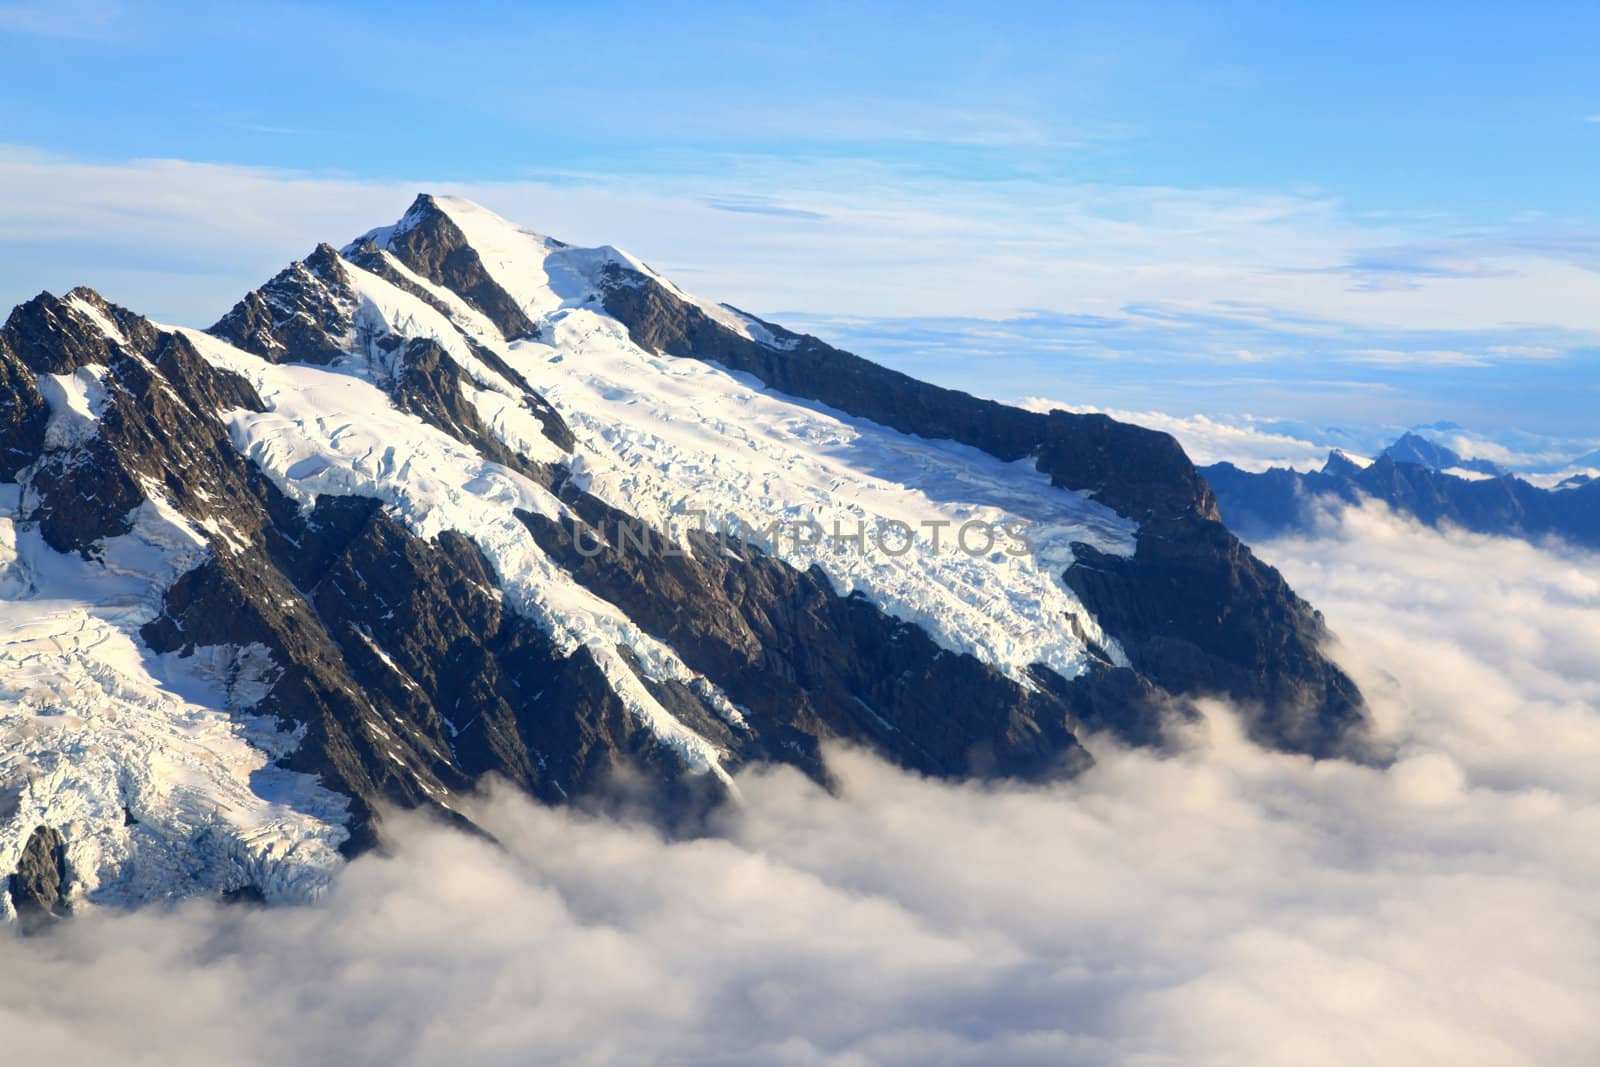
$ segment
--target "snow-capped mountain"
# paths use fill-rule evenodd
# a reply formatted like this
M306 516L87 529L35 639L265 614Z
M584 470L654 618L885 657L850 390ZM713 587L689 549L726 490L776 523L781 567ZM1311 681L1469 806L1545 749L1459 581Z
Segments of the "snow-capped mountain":
M1321 619L1222 525L1209 489L1171 437L1094 415L1030 412L929 385L682 290L621 250L570 248L462 200L421 196L401 220L337 249L325 244L245 297L208 331L159 326L86 290L34 299L13 312L0 335L0 866L12 875L0 908L34 922L72 906L230 893L293 901L317 896L344 857L375 842L383 803L454 811L453 798L492 772L555 804L621 788L665 818L693 813L732 789L730 772L751 761L783 761L825 778L819 745L841 738L929 775L1067 774L1091 760L1079 737L1103 729L1134 743L1157 743L1168 694L1219 694L1239 700L1260 743L1321 756L1364 752L1360 694L1320 653Z

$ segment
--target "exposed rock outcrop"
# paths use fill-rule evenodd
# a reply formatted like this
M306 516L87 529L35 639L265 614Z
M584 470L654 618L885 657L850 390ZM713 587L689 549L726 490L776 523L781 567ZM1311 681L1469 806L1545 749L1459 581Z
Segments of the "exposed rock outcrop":
M21 854L17 868L9 877L7 887L23 934L35 933L45 928L54 920L67 916L71 910L67 898L69 879L66 863L64 842L59 832L52 827L38 826L31 834Z
M355 303L337 252L324 243L303 261L297 261L236 304L210 331L239 347L274 362L291 361L326 365L345 355L354 324L351 312Z

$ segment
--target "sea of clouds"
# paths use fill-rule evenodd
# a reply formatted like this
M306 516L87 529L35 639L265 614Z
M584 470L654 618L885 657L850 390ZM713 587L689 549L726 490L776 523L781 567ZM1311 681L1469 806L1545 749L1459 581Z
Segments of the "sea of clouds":
M926 782L850 750L832 755L843 790L831 797L791 771L749 771L738 780L744 805L723 814L720 837L671 842L648 827L536 807L504 791L487 791L477 813L504 848L411 816L394 818L395 852L356 860L321 906L265 911L193 902L169 911L81 914L46 937L0 943L0 1025L6 1060L156 1064L872 1064L1405 1065L1587 1067L1600 1055L1600 558L1562 548L1425 530L1371 506L1326 516L1318 535L1259 546L1341 635L1335 655L1361 682L1396 761L1386 770L1265 753L1243 740L1227 707L1210 703L1179 754L1162 756L1091 738L1098 765L1070 784L1000 787Z

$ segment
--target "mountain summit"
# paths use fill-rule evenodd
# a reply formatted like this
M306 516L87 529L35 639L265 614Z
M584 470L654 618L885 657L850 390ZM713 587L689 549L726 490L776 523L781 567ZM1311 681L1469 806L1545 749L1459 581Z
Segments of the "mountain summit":
M159 326L84 289L18 306L0 335L0 873L10 874L4 912L41 923L82 903L127 904L194 894L242 894L274 901L316 897L343 859L377 841L383 806L427 807L459 819L457 799L492 772L552 805L627 792L666 820L686 818L735 790L732 773L753 762L786 762L826 781L821 745L844 740L931 776L1040 776L1084 768L1090 732L1156 745L1173 695L1220 695L1238 702L1258 743L1321 757L1362 751L1363 707L1354 685L1321 655L1321 619L1224 527L1208 487L1171 437L1095 415L1030 412L925 383L681 289L614 247L577 248L523 229L468 201L421 195L401 219L337 249L325 243L245 297L207 331Z

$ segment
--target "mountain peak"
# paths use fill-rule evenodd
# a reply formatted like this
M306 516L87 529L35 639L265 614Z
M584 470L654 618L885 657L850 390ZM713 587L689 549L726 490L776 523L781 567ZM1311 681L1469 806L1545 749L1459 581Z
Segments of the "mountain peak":
M1414 432L1408 431L1384 450L1383 454L1400 463L1417 464L1440 470L1459 466L1462 460L1454 451Z
M369 244L392 254L408 270L436 286L450 290L491 321L506 340L536 337L539 331L530 316L532 302L521 285L508 288L508 279L526 279L532 285L542 280L543 238L518 230L505 220L467 200L421 193L396 225L370 231L345 248L346 255L355 255ZM484 256L496 265L498 272L491 271ZM537 241L537 248L524 247Z
M521 226L473 200L457 196L419 192L401 218L391 227L381 228L370 233L382 245L385 237L392 238L412 229L444 223L493 243L498 243L508 233L520 234L541 243L553 243L552 239ZM557 246L565 247L564 242L553 242ZM469 244L477 243L469 239Z
M1084 766L1083 730L1158 744L1164 694L1221 693L1239 699L1252 738L1315 756L1364 751L1360 692L1321 652L1322 620L1218 521L1212 494L1172 437L1096 415L1030 412L925 382L686 293L626 252L553 242L467 200L421 193L401 220L337 250L323 243L245 297L207 333L159 330L86 290L25 305L1 333L0 474L19 479L47 549L80 554L69 588L51 589L54 571L0 573L52 597L87 587L123 590L102 628L205 682L183 694L123 700L97 729L123 742L130 728L154 733L94 768L92 818L60 804L34 824L62 827L72 894L132 899L255 886L269 899L293 899L323 882L334 846L369 847L380 803L440 807L491 772L552 803L585 798L626 774L670 817L720 793L734 768L755 761L785 762L822 777L821 745L833 740L869 747L918 772L949 776L1042 775ZM238 713L262 724L208 771L204 805L184 803L144 753L189 755L170 723ZM212 819L192 877L170 881L196 851L192 811ZM140 657L128 657L129 694L161 689ZM292 811L250 801L258 770L275 796L300 798ZM76 638L41 673L81 667ZM60 734L20 737L45 752Z
M147 319L108 301L91 287L77 286L60 298L46 291L13 309L0 332L13 353L37 373L67 374L86 364L108 364L118 346L128 347L131 336L142 343L156 332Z
M1419 465L1440 471L1465 470L1497 477L1508 473L1497 464L1485 459L1466 459L1452 449L1409 430L1383 451L1383 455L1392 458L1395 462Z
M1356 457L1342 449L1336 448L1330 451L1322 469L1324 474L1337 475L1355 475L1370 465L1371 461L1364 458Z

